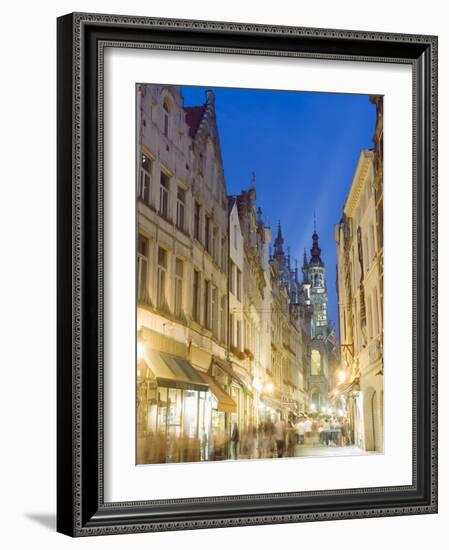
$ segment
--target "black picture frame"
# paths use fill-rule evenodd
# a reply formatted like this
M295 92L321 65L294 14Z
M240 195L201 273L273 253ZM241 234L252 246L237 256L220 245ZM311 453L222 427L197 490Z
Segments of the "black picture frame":
M431 513L437 513L437 37L431 36L198 21L76 13L58 18L57 95L58 124L57 275L58 326L57 427L57 531L72 536L81 536L186 529ZM413 406L413 483L409 486L217 497L160 501L133 502L105 503L103 497L102 463L103 458L102 313L102 130L101 110L102 92L102 46L105 42L125 46L137 43L143 47L155 44L167 48L212 50L257 55L293 55L314 58L403 63L413 65L413 260Z

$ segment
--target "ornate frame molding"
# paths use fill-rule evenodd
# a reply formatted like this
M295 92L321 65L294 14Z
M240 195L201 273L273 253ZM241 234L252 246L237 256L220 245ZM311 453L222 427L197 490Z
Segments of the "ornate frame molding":
M78 13L59 18L58 23L58 531L74 536L82 536L168 530L188 529L432 513L437 512L437 38L432 36L185 20ZM411 64L413 68L413 301L413 482L412 486L217 497L155 501L105 503L103 497L103 375L102 313L103 309L103 53L106 46L122 48L147 48L232 54L243 54ZM264 513L261 508L276 502L280 513ZM95 428L88 427L85 419L88 414L96 414ZM221 509L212 518L206 507L213 503ZM162 505L173 508L165 516L154 510ZM322 505L323 498L336 504L333 512ZM95 106L96 121L89 120L85 114ZM95 316L86 307L95 300ZM87 244L84 236L88 233L94 242ZM67 126L73 129L67 136Z

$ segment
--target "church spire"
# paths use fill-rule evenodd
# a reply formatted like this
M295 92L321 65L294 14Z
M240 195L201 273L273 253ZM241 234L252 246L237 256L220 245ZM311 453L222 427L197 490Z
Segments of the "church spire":
M282 234L281 225L279 220L278 225L278 231L277 236L274 242L274 253L275 257L277 256L284 255L283 246L284 240Z
M312 247L310 251L311 253L311 259L310 263L312 264L319 265L323 265L323 263L320 256L321 252L321 250L318 243L319 239L319 237L316 231L316 219L314 219L314 232L312 236Z

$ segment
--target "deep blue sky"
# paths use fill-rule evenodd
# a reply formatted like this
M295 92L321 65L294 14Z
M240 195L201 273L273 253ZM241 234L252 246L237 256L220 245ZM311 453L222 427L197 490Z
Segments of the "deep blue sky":
M329 298L329 317L338 328L336 284L336 247L333 234L335 224L339 222L361 150L371 147L375 124L375 106L370 103L368 95L360 95L196 87L181 87L186 105L199 105L205 103L205 89L212 89L215 94L216 111L228 194L236 194L249 187L252 171L256 174L257 203L268 218L275 237L280 219L286 248L290 245L292 261L296 257L300 267L302 263L304 246L310 256L314 211L323 259L325 263Z

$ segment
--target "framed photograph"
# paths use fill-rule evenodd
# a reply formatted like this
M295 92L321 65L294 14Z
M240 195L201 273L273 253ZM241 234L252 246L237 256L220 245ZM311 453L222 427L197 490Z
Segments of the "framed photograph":
M430 513L437 512L437 37L78 13L58 18L58 532L80 536Z

